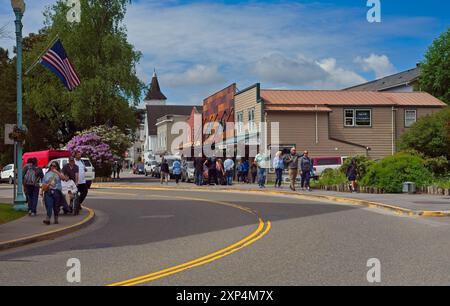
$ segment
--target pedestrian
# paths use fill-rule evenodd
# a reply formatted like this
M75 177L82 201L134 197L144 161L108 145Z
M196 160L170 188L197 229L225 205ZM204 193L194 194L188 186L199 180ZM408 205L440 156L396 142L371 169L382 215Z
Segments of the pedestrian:
M71 180L76 183L79 179L79 168L76 164L75 162L75 158L71 156L70 158L69 156L69 162L63 167L62 172L69 180Z
M113 179L116 179L118 169L118 165L117 161L114 161L114 162L112 166L112 171Z
M36 158L29 158L28 162L23 171L23 175L24 189L26 194L28 205L28 212L29 216L37 216L37 207L39 199L39 195L40 183L44 176L42 169L38 167Z
M117 171L117 179L120 180L120 175L123 169L123 162L121 161L118 162Z
M260 152L256 155L255 160L257 167L258 184L260 188L265 188L266 180L266 170L267 166L266 164L267 158L265 154Z
M75 152L75 164L78 166L79 172L78 178L77 185L78 192L80 193L80 209L82 209L82 205L87 197L88 193L88 188L86 180L86 176L87 168L82 159L82 155L80 151Z
M59 164L56 162L52 162L49 170L43 179L42 194L47 213L47 216L43 223L50 226L51 222L52 214L54 214L54 224L59 224L59 216L60 206L63 200L65 203L62 193L62 186L61 181L67 178L59 171Z
M219 185L224 185L226 184L225 173L224 165L222 159L217 159L216 164L216 168Z
M205 164L208 168L208 184L211 185L218 185L217 169L216 158L215 156L208 158L205 163Z
M254 161L251 166L250 169L251 176L251 180L252 184L255 184L257 180L258 168L257 163Z
M182 170L181 163L179 160L175 160L172 167L172 172L177 185L179 185L179 184L181 178L181 174Z
M298 154L296 148L292 148L290 154L286 156L285 160L285 164L287 165L289 171L290 187L291 191L296 191L296 182L298 174L299 160L301 156Z
M306 190L311 191L310 184L312 165L311 159L309 157L309 152L305 151L303 155L300 159L301 177L301 186L302 190Z
M248 184L249 182L249 177L250 165L248 160L247 159L243 159L242 166L241 164L242 170L241 168L242 174L242 176L243 182Z
M230 158L229 158L225 160L224 165L225 172L226 176L226 181L228 186L232 186L233 185L234 171L235 162Z
M242 182L242 162L240 159L237 163L236 167L237 175L237 181L238 183Z
M204 181L203 174L204 170L204 166L205 160L201 157L197 157L194 159L195 177L195 184L198 186L203 186Z
M350 183L350 189L352 193L356 193L357 191L358 184L357 179L357 163L356 159L352 159L350 166L347 168L346 175Z
M276 175L275 188L281 188L282 184L284 168L284 160L282 156L282 151L278 151L273 161L273 167L275 170Z
M165 181L168 186L169 183L170 171L168 162L167 161L164 157L161 164L161 171L160 169L161 175L161 184L165 183L163 182Z

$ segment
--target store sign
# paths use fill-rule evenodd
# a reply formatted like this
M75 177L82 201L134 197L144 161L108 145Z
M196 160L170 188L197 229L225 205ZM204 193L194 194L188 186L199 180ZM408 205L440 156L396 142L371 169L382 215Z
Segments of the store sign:
M369 110L357 110L356 113L356 125L359 126L370 126L371 124L371 111Z

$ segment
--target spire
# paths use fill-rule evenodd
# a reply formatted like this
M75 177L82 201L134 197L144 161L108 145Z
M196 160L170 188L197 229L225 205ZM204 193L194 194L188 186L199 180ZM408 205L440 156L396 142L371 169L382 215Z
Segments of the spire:
M156 69L154 69L154 71L151 84L150 87L150 89L146 97L146 100L167 100L166 96L162 93L160 87L156 72Z

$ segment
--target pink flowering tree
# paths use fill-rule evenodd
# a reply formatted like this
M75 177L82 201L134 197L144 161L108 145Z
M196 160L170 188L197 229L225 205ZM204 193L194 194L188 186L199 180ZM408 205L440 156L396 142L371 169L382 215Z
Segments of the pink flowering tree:
M67 150L73 153L77 151L81 152L84 157L88 157L94 165L96 170L96 177L111 177L111 166L113 162L113 155L109 145L103 142L101 138L97 134L93 133L87 133L85 134L77 135L69 142L67 146Z

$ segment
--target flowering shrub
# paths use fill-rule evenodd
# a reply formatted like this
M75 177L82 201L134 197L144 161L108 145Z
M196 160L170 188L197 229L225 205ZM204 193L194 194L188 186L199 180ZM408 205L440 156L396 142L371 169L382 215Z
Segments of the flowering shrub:
M113 162L113 156L109 145L103 142L101 138L97 134L93 133L87 133L76 136L68 143L67 148L71 153L77 151L81 152L83 156L88 157L94 165L96 169L96 175L99 177L110 177L111 173L111 165Z

